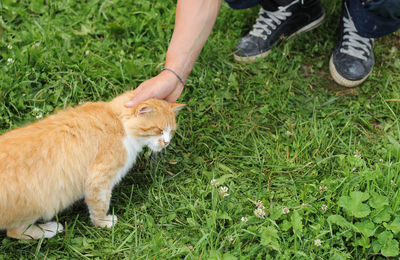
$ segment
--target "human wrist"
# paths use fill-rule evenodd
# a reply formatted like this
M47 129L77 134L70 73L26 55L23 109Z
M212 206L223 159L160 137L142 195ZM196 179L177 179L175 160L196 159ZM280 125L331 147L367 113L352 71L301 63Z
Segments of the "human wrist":
M171 71L165 70L161 70L159 74L164 82L168 82L168 84L171 84L175 86L183 85L184 86L180 80L179 80L177 76L172 73Z
M185 79L182 78L181 75L179 75L174 69L167 67L165 67L160 70L162 71L167 71L175 75L176 77L182 85L185 85Z

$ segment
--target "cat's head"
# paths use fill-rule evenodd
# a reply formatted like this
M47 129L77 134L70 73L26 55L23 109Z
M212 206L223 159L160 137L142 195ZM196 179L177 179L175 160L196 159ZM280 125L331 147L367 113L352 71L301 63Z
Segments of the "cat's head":
M179 110L183 108L184 104L172 103L163 100L153 99L149 99L132 108L129 109L129 115L125 116L123 120L122 120L126 131L128 135L137 139L144 145L148 146L152 151L157 152L168 146L177 127L176 120L176 116Z

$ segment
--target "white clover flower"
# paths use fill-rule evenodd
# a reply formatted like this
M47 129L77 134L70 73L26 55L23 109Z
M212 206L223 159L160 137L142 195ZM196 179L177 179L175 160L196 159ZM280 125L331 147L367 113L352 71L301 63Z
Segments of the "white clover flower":
M226 197L230 195L228 192L228 187L224 186L222 187L220 187L219 192L219 193L222 197Z
M88 50L86 50L85 53L85 55L89 55L90 51Z
M308 207L308 203L303 203L299 206L302 208L303 208L303 209Z
M326 191L328 189L327 186L323 185L322 184L319 188L320 193L322 193Z
M12 45L8 45L7 47L8 49L12 49L13 48Z
M318 247L322 245L322 241L319 239L315 239L314 241L314 245Z
M242 217L241 220L243 222L247 222L248 220L248 218L246 217Z
M259 200L254 204L258 207L256 208L260 208L265 209L265 207L262 202L263 201Z
M356 150L354 153L354 157L361 158L362 156L362 155L361 151Z
M36 115L36 118L39 119L43 118L43 114L41 113L40 113Z
M10 58L8 58L7 61L9 64L13 64L14 63L14 59Z
M321 210L325 211L328 210L328 206L324 204L321 206Z
M212 186L217 187L218 185L218 183L216 179L212 179L210 183L211 183Z
M263 210L265 209L259 208L258 208L254 210L254 215L259 218L264 218L266 214L267 213Z
M34 107L32 111L34 112L32 113L37 113L41 110L40 109L36 107L35 108Z
M383 159L381 158L380 157L379 162L383 162Z
M287 214L291 211L289 209L285 207L285 208L282 209L282 212L283 214Z
M287 130L285 134L288 136L292 136L295 135L291 132Z

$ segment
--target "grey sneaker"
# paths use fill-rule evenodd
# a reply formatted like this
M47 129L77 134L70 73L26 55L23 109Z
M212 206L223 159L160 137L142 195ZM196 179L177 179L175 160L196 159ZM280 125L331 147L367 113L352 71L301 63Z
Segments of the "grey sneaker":
M259 58L266 57L274 45L282 41L282 39L288 39L293 36L302 32L308 31L319 26L323 21L325 17L325 13L320 1L321 0L309 1L305 4L299 0L295 0L286 6L279 6L276 11L268 11L262 8L260 10L259 15L252 29L247 35L240 39L236 47L234 58L236 61L243 62L252 62Z
M359 35L347 7L346 0L343 6L341 23L340 38L331 56L329 66L331 75L336 82L341 85L347 87L354 87L360 84L366 80L373 69L374 63L374 56L373 52L374 42L374 38L366 38Z

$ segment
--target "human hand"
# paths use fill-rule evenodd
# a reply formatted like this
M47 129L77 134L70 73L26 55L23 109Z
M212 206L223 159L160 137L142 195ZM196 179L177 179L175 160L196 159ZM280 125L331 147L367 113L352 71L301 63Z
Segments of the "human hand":
M153 98L161 99L165 100L169 102L174 102L178 99L182 92L184 87L183 85L174 74L168 71L162 71L161 73L154 77L145 81L138 86L134 91L135 96L124 105L127 107L133 107L142 102L148 99Z

